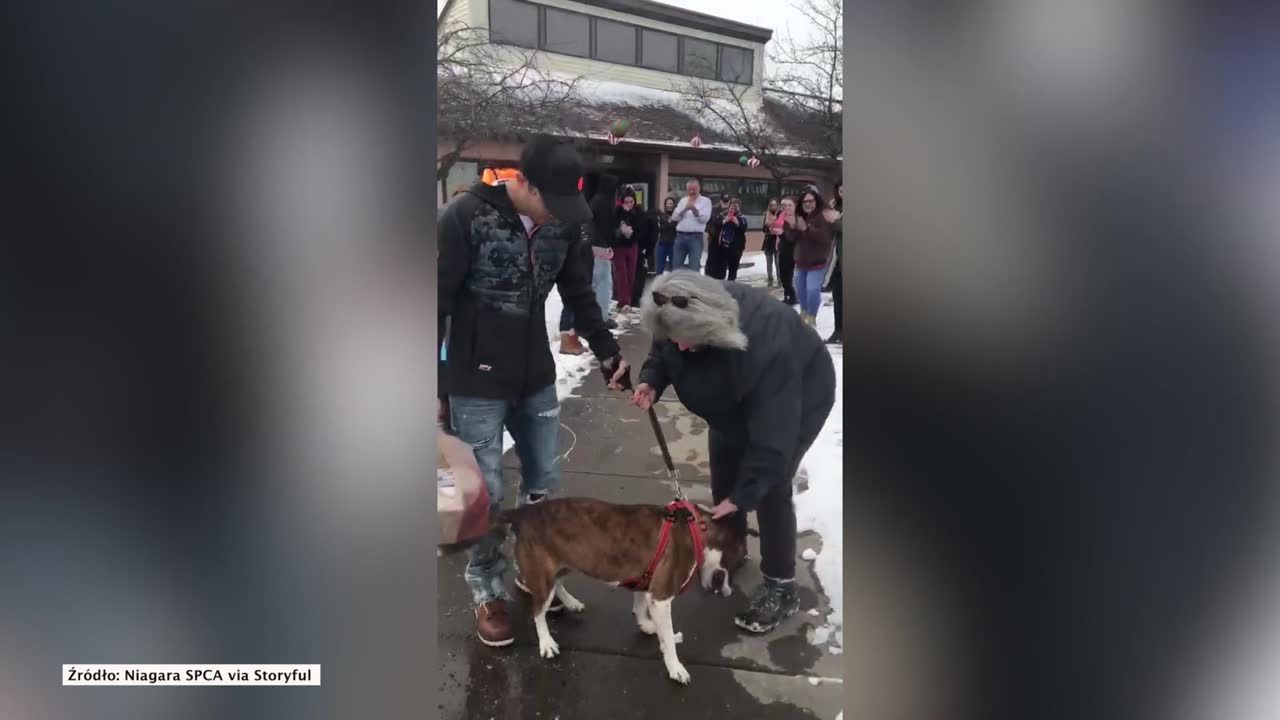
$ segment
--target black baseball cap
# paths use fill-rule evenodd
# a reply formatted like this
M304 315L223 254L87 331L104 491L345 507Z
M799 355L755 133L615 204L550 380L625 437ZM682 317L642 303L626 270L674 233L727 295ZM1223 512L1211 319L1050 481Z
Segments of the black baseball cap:
M574 224L588 221L593 215L583 194L585 169L583 162L577 151L568 143L549 137L541 136L533 139L525 148L520 159L520 169L525 178L538 190L549 212L560 222Z

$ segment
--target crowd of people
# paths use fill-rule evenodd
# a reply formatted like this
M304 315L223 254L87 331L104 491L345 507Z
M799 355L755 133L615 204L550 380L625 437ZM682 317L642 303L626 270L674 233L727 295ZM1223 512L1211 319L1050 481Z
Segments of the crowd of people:
M616 328L609 300L616 301L618 314L634 313L646 285L655 276L684 268L720 280L736 281L752 226L737 197L722 193L716 204L702 193L699 181L689 180L684 197L665 197L660 207L647 212L637 204L635 189L620 186L617 176L603 175L591 202L593 241L598 265L593 281L608 327ZM842 232L842 184L837 181L833 198L828 202L816 186L808 186L800 195L771 198L761 227L768 288L780 290L783 304L799 307L801 318L814 328L824 292L832 293L836 324L826 343L842 343L842 298L839 245ZM562 354L578 355L587 351L572 328L572 310L566 308L560 322Z
M752 633L770 632L800 607L795 585L796 526L791 481L832 408L836 388L834 363L814 327L824 280L838 292L840 199L829 207L816 187L771 203L765 219L770 288L735 283L750 226L737 198L723 196L717 209L692 180L683 198L664 198L660 211L644 212L634 191L609 174L602 177L590 202L583 195L584 165L572 146L542 137L526 146L519 167L488 173L448 204L439 221L440 424L472 447L489 493L491 514L502 508L503 429L511 433L520 462L519 504L538 503L559 488L559 419L555 364L545 326L545 300L554 288L563 298L561 353L593 352L611 391L632 389L631 402L646 409L671 387L685 407L708 423L713 518L745 532L747 511L757 513L763 579L733 623ZM503 547L505 530L498 528L469 548L465 578L474 599L477 637L488 646L510 646L514 637L507 601L508 562ZM635 313L653 342L634 389L609 314L614 300L620 313ZM775 255L785 298L773 296ZM553 597L549 611L563 610L563 602ZM514 587L525 588L515 567ZM700 272L705 247L708 267Z

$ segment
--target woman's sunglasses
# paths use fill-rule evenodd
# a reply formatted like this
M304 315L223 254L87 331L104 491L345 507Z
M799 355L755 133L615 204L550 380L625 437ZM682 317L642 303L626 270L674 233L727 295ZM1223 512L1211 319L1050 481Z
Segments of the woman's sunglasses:
M665 305L669 302L674 306L681 309L687 308L691 300L697 299L696 297L686 296L668 296L655 291L651 294L656 306L661 307Z

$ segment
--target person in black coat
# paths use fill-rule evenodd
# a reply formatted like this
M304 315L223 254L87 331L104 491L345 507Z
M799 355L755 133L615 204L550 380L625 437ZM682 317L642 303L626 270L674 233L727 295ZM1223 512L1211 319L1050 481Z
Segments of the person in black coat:
M725 518L745 538L747 512L756 511L760 534L762 585L755 591L748 609L734 618L738 626L751 632L768 632L799 608L795 587L796 523L791 482L803 457L820 432L834 404L836 381L834 364L820 337L791 309L772 298L764 289L718 280L686 270L658 276L641 307L641 324L654 339L631 402L645 410L672 386L687 409L707 421L714 518Z

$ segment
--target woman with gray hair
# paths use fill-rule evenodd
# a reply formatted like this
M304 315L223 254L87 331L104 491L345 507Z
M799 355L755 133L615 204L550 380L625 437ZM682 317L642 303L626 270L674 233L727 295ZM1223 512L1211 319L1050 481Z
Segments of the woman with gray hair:
M804 455L818 435L834 404L835 368L823 342L792 309L778 302L764 290L683 270L657 277L641 307L641 324L654 339L631 402L646 410L671 386L683 404L707 423L714 519L727 517L745 544L747 512L756 511L760 533L762 584L754 593L747 610L735 617L736 625L751 632L768 632L799 609L795 585L796 525L791 482Z

